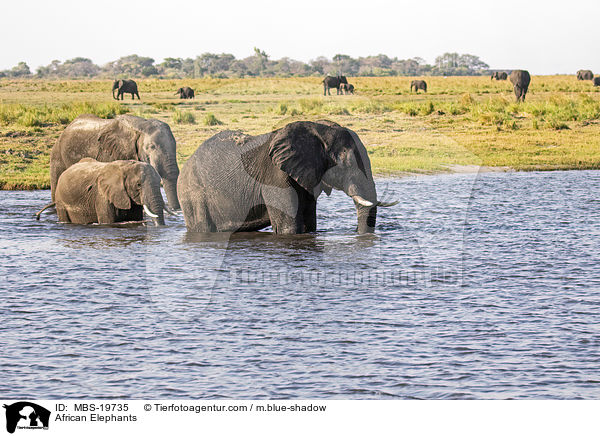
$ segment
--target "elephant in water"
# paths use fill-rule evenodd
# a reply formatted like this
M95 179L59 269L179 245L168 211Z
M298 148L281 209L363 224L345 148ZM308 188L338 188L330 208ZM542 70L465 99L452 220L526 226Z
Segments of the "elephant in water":
M593 80L594 76L591 70L580 70L578 71L577 72L577 79L580 80Z
M154 168L149 164L133 160L119 160L111 162L99 162L91 158L85 158L71 166L61 174L56 187L55 202L59 221L81 224L99 223L104 224L143 220L143 211L151 217L156 225L164 225L163 209L164 205L160 189L160 177Z
M507 80L508 76L509 75L505 72L494 72L493 74L492 72L491 78L492 80L495 79L499 81L500 80Z
M385 203L378 200L367 151L355 132L328 121L300 121L291 123L275 131L257 136L250 136L238 131L224 131L205 141L183 166L178 185L178 190L187 229L196 232L221 232L256 231L271 225L275 234L294 234L317 231L316 207L317 199L323 190L329 195L332 189L342 190L353 199L358 218L358 233L374 232L378 206L387 207L397 203Z
M510 75L510 80L513 85L516 98L517 102L521 101L524 102L527 91L531 80L529 72L525 70L513 70Z
M140 97L138 91L137 83L133 80L124 79L120 80L115 80L112 87L113 98L118 100L120 96L123 101L124 94L127 93L131 94L133 101L136 95L139 101ZM118 90L117 96L115 98L115 90Z
M324 86L324 95L330 95L330 88L337 88L337 94L340 94L340 88L341 84L347 84L347 77L340 75L336 77L326 76L322 82Z
M180 99L191 99L195 98L195 94L193 89L189 87L181 87L183 88L179 88L175 94L176 95L180 95Z
M417 94L419 89L420 89L426 92L427 92L427 83L423 80L414 80L411 82L410 89L411 93L413 89L413 86L416 93L417 91Z
M169 206L174 209L180 209L177 193L177 181L179 173L176 157L176 143L170 128L167 123L154 119L146 119L130 115L120 115L113 119L102 119L93 115L81 115L65 128L51 152L50 161L51 194L53 202L59 176L69 167L85 157L90 157L102 162L107 162L132 159L148 163L156 169L162 180Z

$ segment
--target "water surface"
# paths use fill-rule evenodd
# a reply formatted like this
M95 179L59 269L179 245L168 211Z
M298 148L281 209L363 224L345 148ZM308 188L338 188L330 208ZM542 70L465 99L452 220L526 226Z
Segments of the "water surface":
M167 227L124 226L120 227L59 224L53 214L36 221L30 216L49 199L49 191L0 191L0 364L2 379L0 398L186 398L195 399L242 398L266 399L309 398L338 399L409 398L433 399L550 398L600 398L600 171L569 172L464 174L377 180L380 197L402 200L396 207L380 210L376 235L357 236L354 232L356 224L352 202L341 193L319 199L319 233L292 237L276 237L268 233L202 236L187 234L181 217L167 219Z

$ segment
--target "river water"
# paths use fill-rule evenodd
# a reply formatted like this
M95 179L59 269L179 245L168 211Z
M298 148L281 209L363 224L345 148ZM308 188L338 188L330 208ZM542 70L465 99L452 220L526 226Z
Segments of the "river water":
M352 202L340 192L318 200L319 232L313 235L278 237L265 233L203 236L186 233L182 217L167 217L167 227L123 226L82 226L56 223L56 215L46 214L37 222L30 216L49 199L49 191L0 191L0 365L2 377L0 398L100 398L115 399L176 398L201 399L357 399L398 398L442 399L575 398L600 399L600 171L494 173L443 175L377 180L380 198L401 200L394 208L380 209L376 235L357 236Z

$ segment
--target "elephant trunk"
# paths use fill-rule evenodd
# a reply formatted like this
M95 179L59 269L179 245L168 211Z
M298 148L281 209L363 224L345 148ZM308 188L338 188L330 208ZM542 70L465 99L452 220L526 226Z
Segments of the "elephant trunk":
M166 195L168 204L172 209L176 210L180 210L181 208L180 204L178 200L177 191L177 177L173 178L163 178L163 185Z
M160 190L160 186L158 182L146 181L143 188L141 198L144 209L147 215L151 217L156 226L165 225L164 216L164 204Z
M366 207L359 204L355 202L357 212L358 224L357 230L359 234L373 233L375 229L377 212L377 206L370 207Z
M375 229L377 210L377 196L375 188L375 184L373 180L364 179L358 183L351 182L344 190L345 193L351 197L354 201L357 212L358 226L358 234L373 233Z

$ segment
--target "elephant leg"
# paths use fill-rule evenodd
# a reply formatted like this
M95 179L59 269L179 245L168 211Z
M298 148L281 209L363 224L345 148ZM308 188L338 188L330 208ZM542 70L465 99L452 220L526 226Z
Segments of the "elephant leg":
M139 93L137 90L135 94L137 95L139 101L140 99Z
M267 205L267 210L273 231L276 234L299 234L304 232L303 214L299 211L295 217L291 217L278 209Z
M212 222L206 206L203 201L195 203L181 199L181 205L187 228L192 231L196 232L205 233L214 232L218 231L215 224Z
M67 210L63 207L57 206L56 209L58 217L59 222L64 222L66 223L71 222L69 218Z
M131 93L132 99L133 100L135 100L135 93L133 92Z
M316 205L317 203L315 199L310 199L312 200L308 200L304 208L303 218L304 224L304 232L316 232L317 228L317 222Z
M113 205L100 197L98 197L95 202L95 207L97 218L97 222L100 224L110 224L116 222L116 211Z

